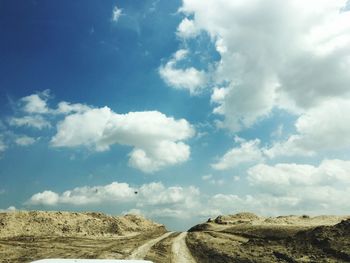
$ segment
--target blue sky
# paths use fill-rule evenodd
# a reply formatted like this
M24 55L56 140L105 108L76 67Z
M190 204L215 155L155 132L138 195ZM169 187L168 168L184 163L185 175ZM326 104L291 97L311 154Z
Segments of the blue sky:
M95 210L111 214L138 213L167 225L169 229L184 229L206 218L222 214L250 211L264 215L291 214L348 214L350 207L347 202L350 188L350 120L346 113L350 111L350 22L347 1L313 1L241 0L201 1L197 0L169 1L34 1L0 1L0 210L29 209L86 211Z

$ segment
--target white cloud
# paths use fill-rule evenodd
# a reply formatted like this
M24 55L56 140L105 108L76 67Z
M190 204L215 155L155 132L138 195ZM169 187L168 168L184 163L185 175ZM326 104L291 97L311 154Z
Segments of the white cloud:
M200 93L205 87L207 83L207 78L205 72L201 70L197 70L197 69L193 67L181 68L176 67L178 62L182 60L187 56L188 52L187 50L179 49L167 63L159 68L159 73L163 80L170 86L176 89L185 89L189 91L193 95Z
M118 21L122 14L122 9L121 9L116 6L113 8L112 19L113 22L118 22Z
M320 105L307 111L298 118L295 125L297 133L292 135L285 141L277 142L270 148L265 150L265 154L271 158L284 155L288 156L299 155L313 155L321 151L327 151L345 149L350 146L350 115L345 113L350 112L350 100L336 99L338 100L329 100L320 104Z
M156 182L135 186L124 183L115 182L101 186L88 186L80 187L60 193L56 193L48 190L34 195L25 203L29 205L43 205L48 206L69 205L73 206L108 205L113 204L122 207L128 207L129 211L155 218L157 217L189 219L196 217L200 218L222 214L230 214L242 211L250 211L264 215L299 214L324 214L326 210L328 214L340 214L349 209L350 205L348 201L350 197L350 161L334 159L322 161L318 166L301 164L279 164L273 165L259 164L249 169L247 178L250 186L247 190L252 193L240 194L226 194L220 193L210 196L201 193L196 187L172 186L166 187L161 182ZM210 183L212 176L206 176L202 178Z
M350 197L350 161L335 159L330 160L324 160L318 165L299 164L287 163L279 163L274 165L260 164L254 166L248 169L247 175L248 187L244 193L240 194L227 194L219 193L209 197L207 200L203 200L202 205L195 209L197 216L199 210L204 207L210 211L217 212L212 215L223 214L230 214L243 211L249 211L263 215L300 214L309 214L314 215L325 214L341 214L350 209L350 204L348 201ZM210 175L204 180L211 180Z
M55 113L60 114L81 113L82 113L91 109L92 108L84 104L76 103L71 103L63 101L61 102L59 102L58 105L57 110L56 108Z
M236 1L224 0L209 0L204 2L199 0L183 0L183 4L180 10L186 15L190 15L193 19L181 23L178 30L178 37L188 38L188 34L179 32L191 32L195 24L196 31L200 30L208 33L221 57L210 77L221 88L213 91L212 102L216 104L214 112L225 117L220 127L225 127L235 131L250 127L256 122L269 115L274 107L286 109L297 112L304 111L314 107L330 98L349 97L350 69L350 12L340 12L347 2L343 0L312 0L308 1L294 0L283 1L273 0L240 0ZM188 31L184 25L188 25Z
M181 38L185 38L183 39L190 38L197 36L199 32L196 27L193 20L189 20L189 19L185 17L181 22L178 27L177 30L177 35Z
M335 159L333 160L325 160L317 167L310 165L292 164L288 163L271 166L264 164L260 164L253 167L248 170L248 180L254 185L263 186L267 186L272 189L287 187L304 186L326 185L330 186L339 183L343 185L350 185L350 161L346 161Z
M55 206L64 204L77 206L81 205L112 204L127 204L136 208L131 209L139 214L143 214L154 217L187 217L190 210L198 206L198 198L200 194L199 190L193 186L187 187L176 186L166 187L161 183L157 182L142 185L139 187L132 187L126 183L114 182L110 184L102 186L91 186L78 187L72 190L68 190L60 194L47 190L43 192L35 194L26 202L26 205L36 205Z
M213 185L218 185L220 186L224 184L226 182L222 179L216 179L212 176L214 175L209 174L207 175L205 175L201 177L203 181L206 181Z
M130 154L129 164L134 167L148 173L155 172L165 167L188 161L190 154L190 147L181 141L194 136L194 129L185 119L176 120L161 113L156 111L142 112L132 112L125 114L116 114L107 107L103 108L91 109L82 113L77 113L69 115L61 122L57 126L57 134L52 138L51 143L55 147L70 147L85 146L100 151L108 150L111 145L116 144L129 145L135 147Z
M350 208L350 204L346 201L350 198L350 161L335 160L325 160L318 166L299 164L277 164L273 166L262 164L256 165L248 170L248 180L254 188L255 195L248 195L244 197L228 195L230 196L223 195L222 198L228 198L232 203L235 199L235 204L230 207L242 207L246 206L248 210L259 211L266 211L270 210L277 214L289 211L293 213L301 212L314 213L325 213L323 211L328 208L327 213L340 213ZM228 200L226 205L230 206Z
M33 195L27 202L27 204L34 205L43 205L54 206L59 204L82 205L100 204L104 202L127 202L131 201L134 196L134 189L130 187L125 183L112 182L111 184L103 186L98 186L90 187L86 186L82 187L78 187L72 190L68 190L60 194L50 191L46 191L39 193Z
M15 139L15 143L18 145L23 146L28 146L34 144L36 141L36 139L25 135L23 136L21 136Z
M128 145L134 147L129 155L129 165L142 171L147 173L151 173L157 171L166 167L182 163L188 160L190 156L190 147L184 141L194 136L195 132L194 128L184 119L180 119L176 120L157 111L137 112L130 112L126 114L117 114L107 107L99 108L94 108L85 104L77 103L73 103L62 101L58 103L57 108L48 108L47 101L49 97L49 90L43 92L30 95L20 99L20 103L24 103L23 108L28 115L16 117L10 117L8 121L10 125L18 127L25 126L40 129L52 127L50 123L47 119L50 118L55 122L64 115L64 119L57 123L57 134L51 138L51 145L55 147L75 147L84 146L97 151L105 151L109 149L111 145L116 144ZM14 141L20 145L28 145L34 143L33 139L27 138L18 138ZM181 59L186 55L186 51L180 51L176 53L176 59ZM0 143L0 151L4 151L6 147L4 143Z
M59 195L56 193L55 192L46 190L40 193L34 194L27 203L29 204L36 205L56 205L59 201Z
M240 144L239 147L235 147L231 149L226 153L215 163L211 165L213 169L220 170L225 170L236 167L244 163L254 163L263 161L263 155L261 149L259 148L260 140L256 139L254 140L246 141L240 138L236 137L235 142Z
M34 94L21 98L20 103L23 104L22 107L23 111L30 114L41 114L48 113L49 109L47 103L47 99L48 101L50 91L49 90L45 90L45 91L38 93Z
M16 207L12 206L7 207L9 208L4 209L0 209L0 212L13 212L17 210Z
M44 128L50 128L51 126L50 122L49 122L44 118L40 115L34 115L30 116L16 117L12 117L9 119L9 123L11 126L15 126L19 127L23 126L32 127L40 130Z

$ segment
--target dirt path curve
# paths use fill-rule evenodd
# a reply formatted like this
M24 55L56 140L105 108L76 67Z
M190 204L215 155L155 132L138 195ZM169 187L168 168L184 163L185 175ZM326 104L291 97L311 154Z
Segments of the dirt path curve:
M177 263L196 263L196 262L188 248L185 241L187 234L187 232L183 232L175 238L174 239L172 246L172 262Z
M127 257L127 259L144 259L151 248L153 246L157 243L166 238L174 232L168 232L163 235L157 238L151 240L142 245L133 251L130 256Z

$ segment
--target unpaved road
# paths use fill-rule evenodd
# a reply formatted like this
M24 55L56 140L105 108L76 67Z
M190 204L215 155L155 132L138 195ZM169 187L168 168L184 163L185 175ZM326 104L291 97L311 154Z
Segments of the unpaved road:
M193 257L186 244L186 240L187 232L183 232L175 238L174 239L172 246L172 256L173 262L178 263L196 263L196 262Z
M161 262L184 263L196 263L196 262L188 248L186 244L186 240L187 232L169 232L159 237L154 239L147 242L134 250L128 258L129 259L144 259L153 260L153 262Z
M153 246L157 243L166 238L174 232L169 232L157 238L151 240L147 242L133 251L129 257L126 259L144 259L151 248Z

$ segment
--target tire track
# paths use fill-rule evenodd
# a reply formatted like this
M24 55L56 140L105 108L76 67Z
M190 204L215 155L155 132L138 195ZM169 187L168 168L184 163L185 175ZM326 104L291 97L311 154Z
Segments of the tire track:
M174 239L172 246L172 262L177 263L196 263L196 262L187 246L186 241L187 232L183 232L175 238Z
M157 238L150 240L133 251L127 258L128 259L144 259L151 248L153 246L157 243L166 238L174 232L168 232Z

